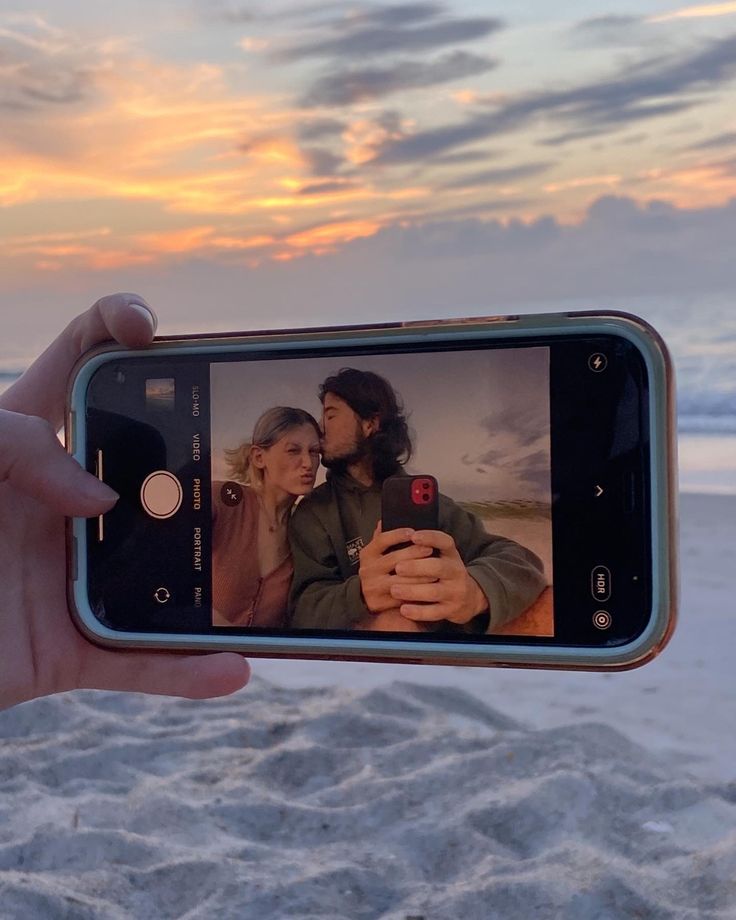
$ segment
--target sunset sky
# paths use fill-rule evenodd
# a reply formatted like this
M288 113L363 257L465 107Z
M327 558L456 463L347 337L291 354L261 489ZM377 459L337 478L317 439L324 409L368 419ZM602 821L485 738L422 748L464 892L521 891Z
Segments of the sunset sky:
M736 204L736 2L683 6L666 2L413 2L272 2L133 0L111 5L73 0L30 6L0 0L0 306L10 319L10 337L30 334L33 319L53 319L111 289L140 289L162 302L173 328L238 327L248 293L251 325L334 320L354 321L371 306L366 290L377 278L375 317L405 311L432 316L444 313L479 312L487 286L502 300L571 295L565 275L574 272L580 293L650 290L651 266L676 286L689 258L707 255L708 267L695 281L723 286L732 282Z

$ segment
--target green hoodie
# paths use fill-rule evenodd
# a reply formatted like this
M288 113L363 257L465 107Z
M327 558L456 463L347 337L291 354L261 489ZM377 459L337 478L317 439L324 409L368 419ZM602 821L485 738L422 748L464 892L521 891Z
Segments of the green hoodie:
M346 473L336 474L328 472L326 481L300 502L290 520L289 535L293 557L294 572L289 605L292 626L302 628L349 629L369 612L363 600L358 572L360 549L370 542L381 515L381 484L365 486ZM480 520L444 495L439 496L439 528L453 537L459 553L468 570L488 599L488 610L461 627L443 620L433 626L439 630L486 632L515 618L537 598L546 585L542 562L535 554L513 541L487 532Z

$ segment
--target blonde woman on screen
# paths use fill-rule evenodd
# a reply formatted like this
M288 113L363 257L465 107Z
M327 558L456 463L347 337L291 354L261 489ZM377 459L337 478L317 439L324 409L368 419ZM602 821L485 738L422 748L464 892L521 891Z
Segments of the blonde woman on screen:
M320 429L315 419L307 411L289 407L274 407L263 413L256 423L251 440L225 452L229 475L228 481L215 481L212 485L212 586L213 626L278 627L286 624L287 598L293 574L293 567L287 536L287 525L295 500L313 490L320 459Z

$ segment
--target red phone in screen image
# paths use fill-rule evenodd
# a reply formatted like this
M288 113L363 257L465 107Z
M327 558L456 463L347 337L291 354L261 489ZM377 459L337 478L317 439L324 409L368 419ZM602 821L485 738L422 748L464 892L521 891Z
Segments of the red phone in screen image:
M439 530L439 495L437 479L429 474L415 475L398 474L387 478L382 485L382 509L381 524L383 533L400 528L411 528L415 530ZM393 548L400 548L410 544L402 543Z

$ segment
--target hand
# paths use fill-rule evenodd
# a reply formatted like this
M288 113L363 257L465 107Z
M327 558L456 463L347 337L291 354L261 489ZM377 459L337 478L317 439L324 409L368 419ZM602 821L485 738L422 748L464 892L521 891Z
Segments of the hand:
M439 550L439 556L402 560L396 564L396 575L402 577L403 581L394 580L389 588L394 604L398 602L401 615L417 621L431 621L446 620L458 624L467 623L475 616L489 609L487 598L476 581L469 574L450 535L439 531L415 531L411 539L417 547ZM421 578L424 583L416 583Z
M117 494L84 470L65 452L56 435L63 421L66 380L76 359L95 343L111 338L131 348L149 345L154 333L155 317L139 295L115 294L98 300L87 312L76 318L16 383L0 397L0 553L4 562L3 589L0 604L0 709L39 696L79 688L126 690L199 698L223 695L243 687L249 677L248 663L234 652L205 655L134 651L106 651L92 644L76 630L66 605L65 516L94 516L112 508Z
M393 609L374 614L369 612L353 625L353 630L366 631L409 632L425 632L428 628L422 623L418 623L401 615L400 610L396 607Z
M376 614L397 608L397 602L390 592L390 587L395 581L411 584L418 584L435 579L418 576L401 578L395 572L397 564L404 560L408 561L421 559L432 554L432 548L428 546L412 545L398 549L390 550L398 544L411 542L414 532L411 528L398 529L382 533L380 520L371 540L360 552L359 577L364 601L370 612Z

